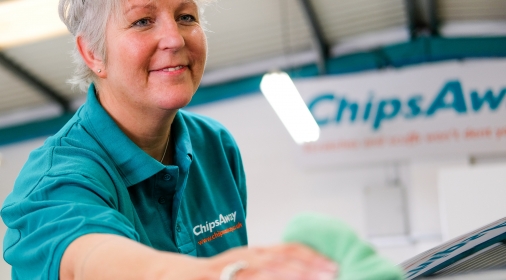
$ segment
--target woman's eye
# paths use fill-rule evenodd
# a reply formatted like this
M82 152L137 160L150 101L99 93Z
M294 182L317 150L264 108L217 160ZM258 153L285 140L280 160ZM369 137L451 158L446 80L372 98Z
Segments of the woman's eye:
M196 18L194 16L190 15L181 15L179 19L184 22L188 22L188 23L192 22L196 22Z
M148 18L145 18L138 20L131 25L133 26L140 27L144 27L149 25L151 22L152 21Z

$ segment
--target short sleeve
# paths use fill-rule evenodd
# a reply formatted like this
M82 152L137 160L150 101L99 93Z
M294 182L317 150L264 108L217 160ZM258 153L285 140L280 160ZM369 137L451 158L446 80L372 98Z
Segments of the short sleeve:
M13 191L5 201L1 213L2 219L8 228L4 241L4 258L12 267L12 279L48 279L55 280L59 279L59 269L62 256L69 244L79 237L91 233L103 233L120 235L135 240L139 239L131 222L117 210L117 195L112 192L110 187L104 186L104 182L88 176L69 172L56 174L50 172L50 156L47 160L39 159L39 170L48 170L39 177L30 174L38 164L37 160L30 162L20 174Z

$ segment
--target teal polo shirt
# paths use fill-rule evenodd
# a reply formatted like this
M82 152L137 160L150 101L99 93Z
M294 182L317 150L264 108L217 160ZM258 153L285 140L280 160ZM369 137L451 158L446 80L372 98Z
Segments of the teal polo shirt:
M78 237L91 233L103 233L121 235L156 249L201 257L213 256L233 247L247 245L246 222L246 192L245 177L239 150L230 133L219 123L209 118L179 110L170 129L175 148L174 165L165 166L145 153L125 135L99 103L92 84L88 93L87 101L57 134L47 139L43 146L33 151L18 177L13 190L2 205L1 216L8 229L3 242L4 259L12 266L12 279L58 279L60 260L67 246Z

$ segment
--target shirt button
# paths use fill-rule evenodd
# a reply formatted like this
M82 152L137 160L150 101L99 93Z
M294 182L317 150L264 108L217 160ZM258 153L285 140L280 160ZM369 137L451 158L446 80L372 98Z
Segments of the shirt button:
M161 204L165 204L166 202L166 201L165 197L159 197L158 202Z
M176 227L176 231L179 232L181 231L181 229L180 225L177 225Z
M167 174L166 173L163 177L163 180L168 181L171 179L171 175Z

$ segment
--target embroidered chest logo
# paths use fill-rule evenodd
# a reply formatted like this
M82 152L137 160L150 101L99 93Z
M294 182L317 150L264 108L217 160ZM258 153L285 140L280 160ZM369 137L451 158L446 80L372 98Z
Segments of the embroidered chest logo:
M231 223L235 223L237 211L226 215L220 214L216 220L209 222L204 223L206 224L199 224L193 228L193 233L197 236L207 232L213 233L214 229L219 226L224 225ZM209 237L203 239L197 242L200 245L202 245L217 238L219 238L226 234L234 231L242 227L242 223L240 222L226 229L219 231L215 231L214 234Z

